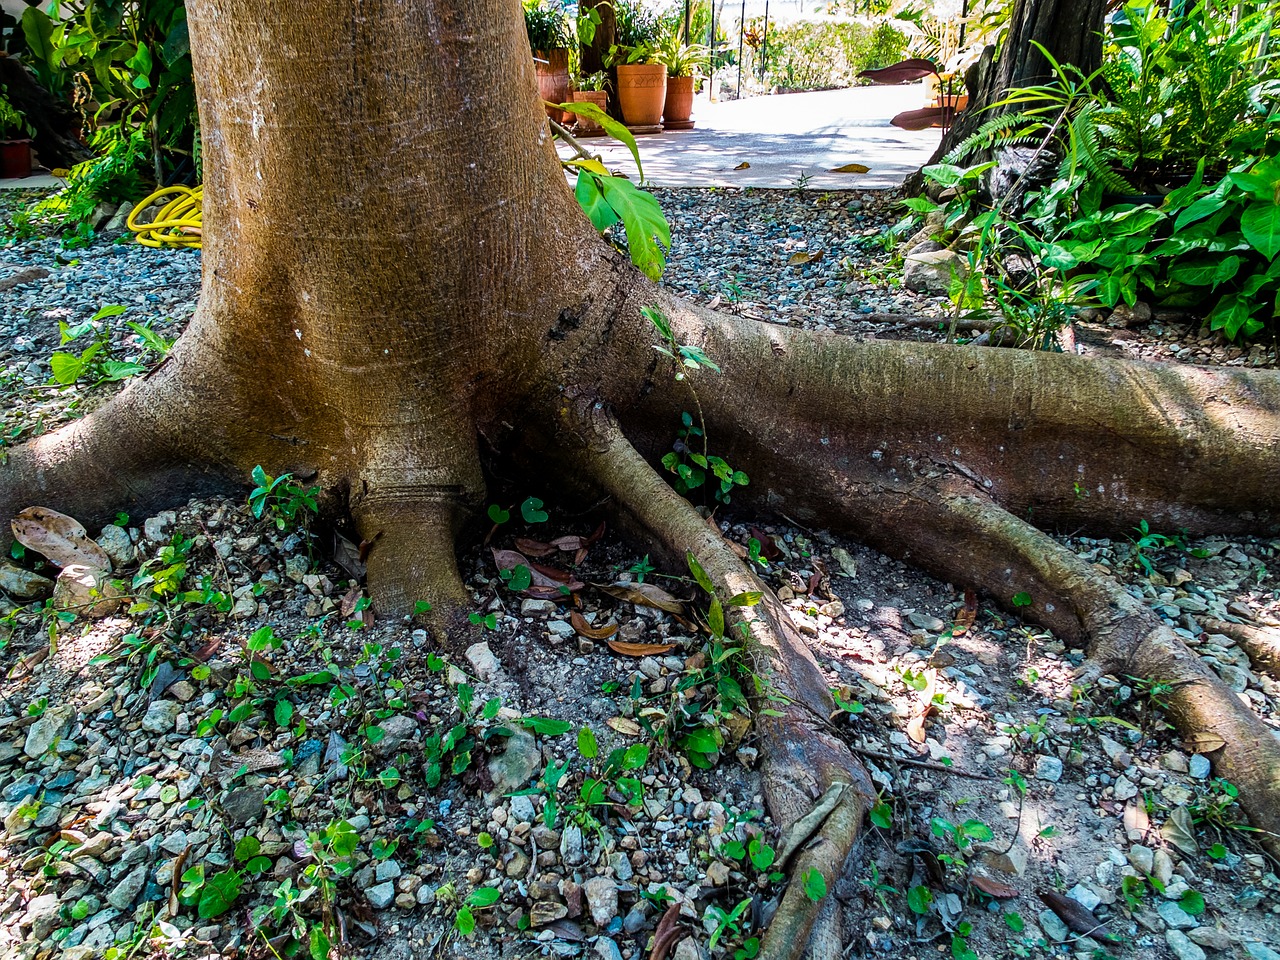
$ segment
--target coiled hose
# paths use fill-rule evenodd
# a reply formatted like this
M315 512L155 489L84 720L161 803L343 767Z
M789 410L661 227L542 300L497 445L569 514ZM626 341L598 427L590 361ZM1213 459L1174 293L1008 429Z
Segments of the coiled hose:
M202 187L171 186L159 189L137 204L126 219L126 226L137 235L137 243L151 247L180 247L201 248L202 208ZM174 196L161 209L153 222L138 224L138 215L166 196Z

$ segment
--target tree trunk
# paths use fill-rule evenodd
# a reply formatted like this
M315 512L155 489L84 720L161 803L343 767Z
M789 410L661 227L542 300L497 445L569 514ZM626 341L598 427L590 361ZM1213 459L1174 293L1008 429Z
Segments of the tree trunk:
M995 115L989 108L1014 88L1048 83L1054 76L1046 51L1060 64L1072 64L1087 75L1101 66L1104 19L1109 5L1103 0L1016 0L1010 19L1008 34L997 55L995 48L989 46L965 77L970 104L946 132L929 163L936 163ZM924 183L917 174L906 186L908 192L919 192Z
M848 532L1006 603L1027 592L1032 614L1065 636L1094 642L1095 668L1144 672L1172 685L1171 711L1190 732L1223 723L1228 745L1214 757L1260 827L1280 834L1280 743L1142 604L1024 521L1112 530L1150 523L1193 530L1274 531L1280 496L1280 377L1271 372L1152 366L982 348L850 341L695 310L649 282L600 239L575 204L553 150L516 0L317 0L190 0L189 17L206 157L203 286L196 316L165 364L88 417L18 448L0 469L0 516L40 503L100 524L120 509L151 510L220 484L244 487L254 464L322 485L328 512L349 518L368 552L369 589L382 613L407 613L419 599L459 613L467 598L455 564L455 538L485 500L485 466L519 460L544 484L604 491L664 548L698 554L722 596L763 587L651 466L669 446L694 382L713 448L751 475L749 508L782 511ZM830 727L827 683L780 604L768 593L759 608L735 609L764 676L786 705L759 721L770 805L785 828L819 808L813 841L797 854L794 871L819 870L834 887L871 794L864 772ZM848 940L835 896L815 905L792 883L760 956L834 959ZM676 382L674 365L650 348L659 339L641 308L661 308L680 343L702 347L725 371Z

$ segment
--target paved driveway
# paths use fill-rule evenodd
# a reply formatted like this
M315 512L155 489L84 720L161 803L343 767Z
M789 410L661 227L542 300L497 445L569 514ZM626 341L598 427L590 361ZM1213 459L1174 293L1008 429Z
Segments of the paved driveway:
M889 119L899 112L925 105L922 85L865 88L770 96L712 103L700 95L693 110L697 128L637 137L647 179L659 186L726 186L793 187L802 173L809 176L809 189L884 189L898 186L906 176L928 162L940 139L940 130L909 132L890 126ZM607 137L583 141L611 167L634 170L626 148ZM871 169L866 174L832 173L833 168L852 162L864 164ZM745 161L749 168L734 169Z

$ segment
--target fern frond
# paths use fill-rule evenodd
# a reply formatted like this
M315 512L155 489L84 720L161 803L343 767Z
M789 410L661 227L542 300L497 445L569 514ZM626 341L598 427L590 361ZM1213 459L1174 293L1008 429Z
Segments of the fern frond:
M1023 145L1034 141L1047 126L1040 118L1019 113L998 116L983 123L974 133L967 137L943 158L944 163L959 164L980 150L989 150L1001 147Z
M1072 179L1081 168L1112 193L1137 193L1136 188L1114 169L1103 145L1098 122L1100 111L1091 103L1079 111L1069 124L1069 148L1063 162L1063 174Z

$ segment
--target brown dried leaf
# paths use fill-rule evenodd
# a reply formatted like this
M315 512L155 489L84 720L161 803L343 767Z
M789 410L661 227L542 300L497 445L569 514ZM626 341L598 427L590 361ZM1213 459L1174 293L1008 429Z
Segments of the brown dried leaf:
M674 614L682 614L684 609L683 603L673 596L655 585L642 583L617 583L615 584L592 584L605 593L617 599L643 606L653 607Z
M192 658L201 663L205 662L215 654L222 644L222 638L218 636L214 636L209 639L200 647L192 653Z
M831 172L849 173L862 174L870 171L869 167L860 163L852 162L832 168Z
M960 637L975 625L977 614L977 604L976 593L971 589L966 589L964 595L964 606L956 615L953 626L953 637Z
M675 902L668 907L659 923L654 935L652 950L649 956L649 960L665 960L670 950L682 936L683 932L679 926L680 902Z
M1222 737L1210 732L1198 732L1189 735L1183 742L1184 749L1197 754L1207 754L1221 749L1227 745L1227 741Z
M749 162L743 161L733 168L735 170L740 170L749 169L751 165Z
M525 555L533 557L545 557L555 553L555 547L551 544L527 538L517 537L514 542L518 551Z
M863 70L858 74L859 78L866 79L879 84L896 84L915 81L939 72L938 68L933 62L923 58L911 58L883 68Z
M60 567L77 564L96 570L112 572L112 564L106 552L95 542L90 539L84 527L74 518L45 507L34 506L24 509L10 522L13 535L22 545L41 554L52 563Z
M751 526L749 530L750 536L760 542L760 553L766 560L773 561L783 557L782 551L776 544L772 535L766 533L756 526Z
M909 721L906 729L907 735L912 742L923 745L926 739L925 724L925 715L923 713L913 716Z
M1037 894L1040 899L1064 921L1070 930L1083 936L1091 936L1097 939L1112 939L1104 923L1098 920L1093 913L1076 900L1052 891L1044 891Z
M615 716L606 720L606 725L623 736L638 737L642 736L644 731L635 721L619 716Z
M570 623L579 634L593 640L605 640L612 636L619 630L617 622L600 627L592 627L578 610L573 610L570 614Z
M556 599L562 596L561 585L567 585L571 590L580 589L583 585L564 572L551 567L535 563L518 551L490 548L498 571L514 570L517 566L524 566L530 570L532 585L524 592L530 596L547 599Z
M332 552L333 559L352 580L363 580L367 572L366 566L361 556L362 550L351 541L335 531L333 535Z
M820 249L813 251L799 251L792 253L788 259L788 265L804 265L818 262L823 258L824 251Z
M341 600L340 605L340 616L344 619L350 619L355 611L356 605L363 595L361 587L357 584L353 584Z
M608 645L611 650L619 655L637 657L665 654L676 648L674 644L650 644L621 641L609 640Z
M1018 896L1018 890L1003 882L981 875L972 875L969 882L982 893L997 899L1008 899Z
M902 112L891 119L891 125L908 131L921 131L936 125L949 125L954 117L955 109L949 106L923 108Z
M585 545L585 538L573 535L559 537L552 541L553 545L560 550L566 552L575 552L580 549Z

